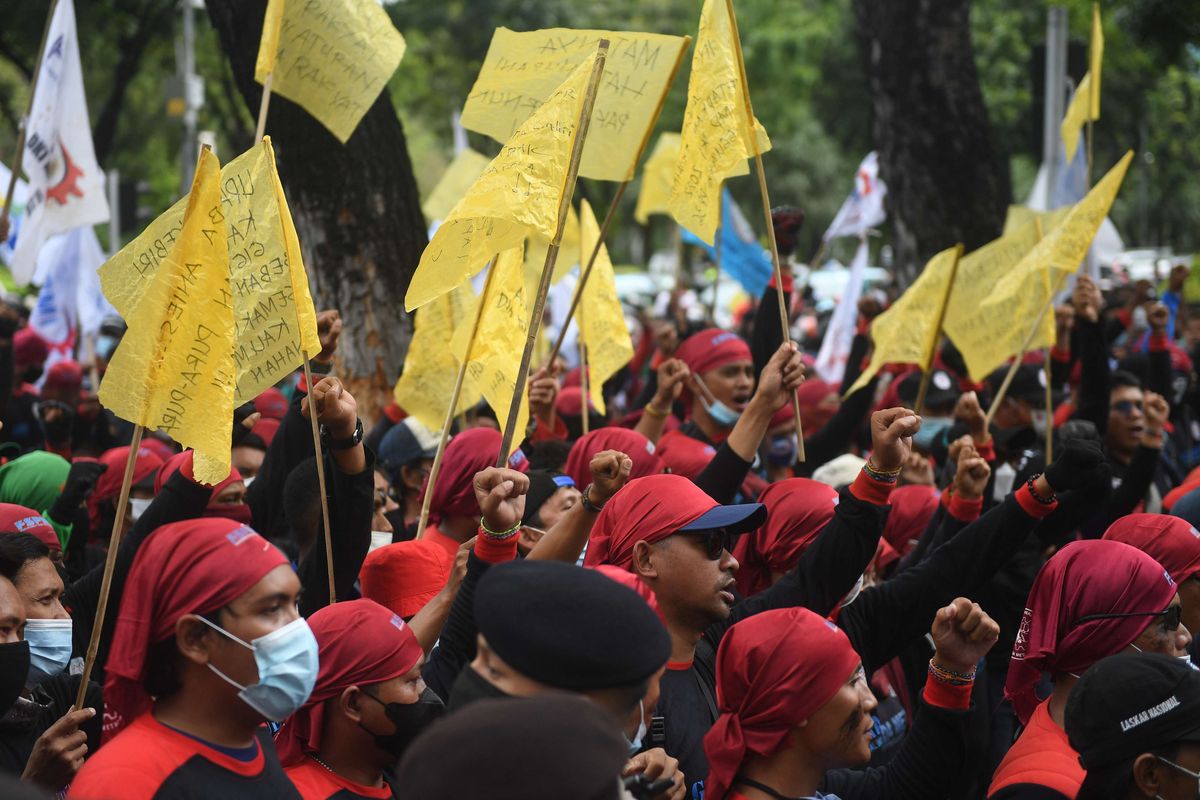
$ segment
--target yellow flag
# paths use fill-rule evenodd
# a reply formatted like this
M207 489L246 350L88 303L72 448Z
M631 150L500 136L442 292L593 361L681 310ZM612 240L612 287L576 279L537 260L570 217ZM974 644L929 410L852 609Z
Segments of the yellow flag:
M634 215L637 222L644 225L648 222L649 215L667 213L674 173L680 150L680 134L664 132L659 137L654 148L643 169L640 190Z
M551 282L558 283L578 265L583 264L576 259L580 246L580 228L579 219L573 207L569 207L558 254ZM525 241L524 266L526 285L530 292L536 293L550 243L550 239L534 233Z
M276 69L280 35L286 0L268 0L266 11L264 17L263 29L256 64L256 73L260 71L265 75L273 73Z
M461 121L464 127L487 135L501 143L507 143L517 130L582 63L590 64L601 38L610 40L609 56L598 92L579 171L582 176L599 180L631 181L643 145L655 123L674 74L690 39L685 37L646 33L555 28L521 33L502 27L496 29L483 65L463 109Z
M202 151L181 227L174 243L126 317L129 328L110 363L99 391L100 402L116 415L152 430L160 428L181 444L195 450L195 476L201 483L216 484L229 474L234 392L232 349L234 325L218 161L209 149Z
M1088 119L1090 99L1092 95L1090 73L1084 75L1072 96L1069 106L1060 126L1060 133L1065 147L1067 163L1073 159L1078 146L1081 129Z
M444 219L491 162L487 157L471 149L467 148L455 156L432 191L421 206L427 221L431 222Z
M617 294L613 267L606 248L602 243L596 258L577 310L577 318L581 339L586 344L589 367L589 395L593 406L602 414L606 413L602 385L628 362L635 354L621 304ZM599 239L600 230L593 212L587 201L583 199L580 212L581 230L581 263L586 262Z
M1093 2L1092 28L1090 48L1089 71L1091 76L1090 95L1090 118L1097 121L1100 117L1101 78L1104 42L1099 4Z
M771 146L767 133L756 118L751 121L747 104L748 90L744 85L739 45L735 42L735 22L730 18L725 0L705 0L693 59L681 136L680 152L674 173L668 211L676 221L710 246L719 223L721 184L726 178L747 173L746 159L768 151Z
M579 64L573 73L535 113L524 122L445 219L424 251L405 295L406 310L410 311L455 288L481 269L496 254L521 246L526 237L538 234L549 240L556 234L559 209L566 188L567 170L587 87L595 58Z
M495 413L502 429L506 424L517 379L531 315L522 267L523 259L522 246L501 252L492 268L496 271L485 293L477 302L484 304L478 332L471 350L467 373ZM526 393L521 397L515 432L509 456L524 440L529 418L528 397ZM471 326L464 325L456 329L450 349L461 364L466 355ZM474 319L475 309L471 309L468 319Z
M448 346L459 327L470 328L474 318L472 308L476 302L468 283L418 309L415 316L413 336L404 362L403 371L394 389L395 401L408 413L434 431L442 430L460 364ZM478 401L480 394L468 372L454 414L462 414Z
M1026 206L1008 205L1002 236L1007 236L1016 233L1037 220L1042 226L1043 235L1057 227L1065 218L1071 207L1066 207L1046 212L1036 211Z
M290 0L270 0L265 23L272 20L272 13L279 18L276 47L272 48L266 24L256 63L255 80L264 84L268 74L273 73L272 91L300 105L317 119L344 144L385 87L404 54L406 42L376 0Z
M845 395L851 394L866 384L885 364L898 363L916 364L924 371L929 371L940 333L938 322L942 317L942 309L947 300L957 261L961 257L962 246L958 245L940 252L931 258L917 278L891 307L872 322L871 329L872 339L876 343L869 366Z

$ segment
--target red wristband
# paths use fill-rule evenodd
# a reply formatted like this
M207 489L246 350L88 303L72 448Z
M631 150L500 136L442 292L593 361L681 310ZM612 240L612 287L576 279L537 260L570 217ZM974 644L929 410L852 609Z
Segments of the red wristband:
M996 457L994 439L989 437L987 441L982 444L976 444L975 448L978 455L990 464L996 461Z
M973 684L952 685L929 677L926 681L923 693L923 698L927 704L940 708L954 710L969 710Z
M890 494L896 484L878 481L869 477L865 472L860 471L854 482L850 485L849 490L854 497L860 500L877 505L887 505Z
M491 564L498 564L516 559L518 542L520 538L519 534L511 536L506 539L497 539L487 535L480 528L474 547L474 552L480 559Z
M1014 494L1017 501L1027 515L1036 519L1043 519L1051 514L1058 506L1057 498L1052 504L1044 504L1035 498L1026 482Z
M950 505L953 496L952 487L948 486L942 492L940 498L940 505L944 508L948 509Z
M962 522L969 523L978 519L981 514L983 502L982 498L971 500L965 499L955 494L950 500L947 511L954 518Z

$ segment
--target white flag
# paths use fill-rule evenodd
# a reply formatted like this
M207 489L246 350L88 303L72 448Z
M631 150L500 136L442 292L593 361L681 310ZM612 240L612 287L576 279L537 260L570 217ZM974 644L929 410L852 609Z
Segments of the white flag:
M856 174L853 192L847 197L833 221L823 236L824 242L834 238L854 236L861 237L870 229L879 225L886 219L884 200L886 196L886 186L878 176L878 163L877 154L873 151L866 156L861 163Z
M18 178L15 187L12 207L9 211L9 220L10 228L8 238L0 243L0 259L6 266L11 264L19 232L23 222L25 205L28 197L28 187L24 180ZM0 162L0 187L7 187L11 178L11 173L7 166ZM4 200L0 199L0 205Z
M29 283L34 274L38 251L48 237L80 227L101 223L109 219L103 174L95 157L83 83L72 0L59 0L48 32L45 51L38 69L36 90L29 119L22 166L29 182L29 195L11 266L14 280L21 285Z
M828 324L814 367L822 379L833 384L839 384L843 377L855 333L858 314L858 302L861 296L868 260L869 250L867 240L863 237L852 262L848 281Z
M107 260L92 227L83 227L49 238L38 255L36 281L41 287L37 301L30 317L30 326L51 344L72 344L79 330L88 335L96 335L104 316L117 314L102 293L97 269Z

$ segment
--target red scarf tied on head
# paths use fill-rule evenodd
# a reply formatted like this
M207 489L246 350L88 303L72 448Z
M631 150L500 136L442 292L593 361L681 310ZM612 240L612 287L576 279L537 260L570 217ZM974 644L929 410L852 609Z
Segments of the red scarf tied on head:
M230 474L212 488L208 505L204 513L204 517L219 517L233 520L246 525L252 524L250 507L244 503L218 503L217 498L226 488L235 483L243 482L243 478L236 467L231 466ZM187 478L194 481L194 451L186 450L171 458L159 469L154 486L156 496L160 492L167 481L176 471L182 471Z
M44 516L35 510L21 505L6 503L0 503L0 534L7 533L27 533L34 536L48 547L52 552L62 552L62 546L54 529Z
M319 752L324 719L325 700L336 697L349 686L368 686L401 677L416 665L424 653L414 634L398 615L371 600L359 599L324 607L307 619L318 643L320 668L316 684L307 702L283 724L275 739L276 750L284 767L299 763L307 752Z
M92 533L98 532L101 520L101 506L105 500L116 497L119 493L130 448L126 446L109 449L97 460L108 467L100 476L92 493L86 501ZM161 468L164 462L157 454L147 447L140 447L137 453L131 485L136 485Z
M471 428L453 437L446 448L439 474L430 505L429 523L437 525L444 518L455 516L479 518L480 513L474 492L473 482L475 474L494 465L498 457L502 440L501 432L488 428ZM523 472L527 471L528 461L518 449L509 459L509 468ZM421 490L422 499L428 488L428 475Z
M187 615L212 613L244 594L272 570L289 563L285 555L250 528L227 519L193 519L162 526L152 533L141 546L130 570L120 600L104 686L105 709L103 727L105 742L152 705L144 686L148 647L173 636L177 620Z
M633 462L630 478L638 478L662 472L663 465L655 450L654 444L637 432L625 428L605 427L593 431L577 440L568 454L564 472L573 479L577 488L582 491L592 482L589 466L593 457L602 451L615 450L626 454Z
M661 474L631 480L606 502L592 529L583 565L592 567L608 563L629 571L632 563L634 545L640 540L653 544L666 539L719 504L688 479L678 475Z
M803 607L764 611L732 626L722 640L717 653L717 701L721 715L703 739L710 770L704 789L707 800L725 800L742 763L750 754L768 758L778 752L792 730L832 699L862 662L844 632L832 623Z
M1167 608L1178 588L1164 568L1150 556L1126 544L1114 541L1090 540L1069 543L1042 566L1034 582L1015 641L1004 691L1021 723L1026 724L1039 702L1035 690L1043 672L1080 674L1105 657L1116 654L1132 643L1155 620L1151 615ZM1078 623L1086 615L1136 613L1146 616L1110 617Z
M1125 543L1149 555L1165 568L1178 585L1200 572L1200 532L1184 519L1168 515L1140 513L1120 517L1104 534L1103 539Z
M891 507L883 532L882 537L902 558L913 550L935 513L940 501L940 495L935 487L924 485L907 485L893 490L888 501Z
M805 436L812 436L824 427L836 413L840 402L837 398L837 391L834 386L819 378L807 378L796 391L796 396L800 406L801 422ZM829 403L825 402L830 395L834 396L834 402ZM791 413L791 407L785 405L784 409Z
M692 373L701 375L734 362L753 360L748 344L735 333L718 328L709 328L693 335L684 340L677 349L674 356L684 362Z
M839 499L838 492L828 485L805 478L791 478L771 484L758 499L767 507L767 522L755 531L738 538L733 554L741 566L735 574L741 594L751 596L771 586L771 572L786 572L795 566L803 552L832 518Z

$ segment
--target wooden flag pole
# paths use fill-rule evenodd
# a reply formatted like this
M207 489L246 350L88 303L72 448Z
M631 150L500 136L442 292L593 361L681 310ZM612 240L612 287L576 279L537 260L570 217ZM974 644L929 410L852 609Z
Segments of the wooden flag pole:
M919 387L914 411L919 417L922 413L932 371L932 365L940 338L945 316L950 300L957 272L958 265L964 249L960 242L957 246L945 292L939 311L934 334L932 340L930 352L926 354L925 367Z
M264 136L267 116L272 90L273 80L273 70L265 78L257 123L255 138L256 143L261 142Z
M1051 347L1046 347L1044 351L1045 394L1046 410L1045 455L1045 463L1050 464L1053 460L1053 418L1054 414L1053 401L1053 388L1051 378Z
M590 418L588 361L586 344L581 339L579 343L581 390L581 435L585 436L589 434Z
M85 703L88 684L97 655L105 619L115 565L123 531L133 476L144 428L140 425L135 425L131 439L124 473L116 507L116 515L106 557L98 601L80 683L78 688L74 705L74 709L82 709Z
M558 222L554 238L548 248L529 324L526 342L518 371L496 466L505 467L513 440L522 398L524 394L530 365L552 276L560 247L567 215L570 209L584 144L589 127L599 82L603 74L610 44L608 39L601 39L579 117L558 214ZM557 348L551 353L548 363L552 363L557 354ZM576 299L581 295L577 289ZM603 241L604 230L599 241ZM569 319L564 322L564 330Z
M450 435L450 431L458 403L485 306L490 293L490 289L495 271L496 258L489 265L484 285L477 306L464 358L460 365L440 435L439 445L427 481L417 528L416 537L421 538L428 523L432 497Z
M712 296L708 308L708 316L712 324L715 325L715 311L717 303L717 293L719 286L721 274L723 226L725 222L724 217L723 186L723 181L718 194L720 199L716 232L714 236L714 260L715 274L712 286Z
M312 399L312 393L314 386L308 350L303 350L302 354L305 379L310 402L309 411L315 454L324 530L324 540L326 552L327 572L329 587L329 605L336 603L336 587L332 548L331 527L320 433L317 410Z
M49 31L57 9L58 0L53 0L45 23L30 85L30 94L25 114L20 121L14 156L10 163L10 179L6 192L4 206L0 213L0 230L7 229L17 181L21 171L29 121L35 95Z
M747 116L744 121L748 140L754 150L754 156L766 228L768 235L776 285L782 334L785 343L792 345L790 331L789 306L783 288L781 264L773 224L770 200L761 153L759 149L753 126L754 115L735 12L732 0L725 0L742 86L742 90ZM798 448L797 459L800 463L805 462L806 456L798 396L793 392L792 401Z

